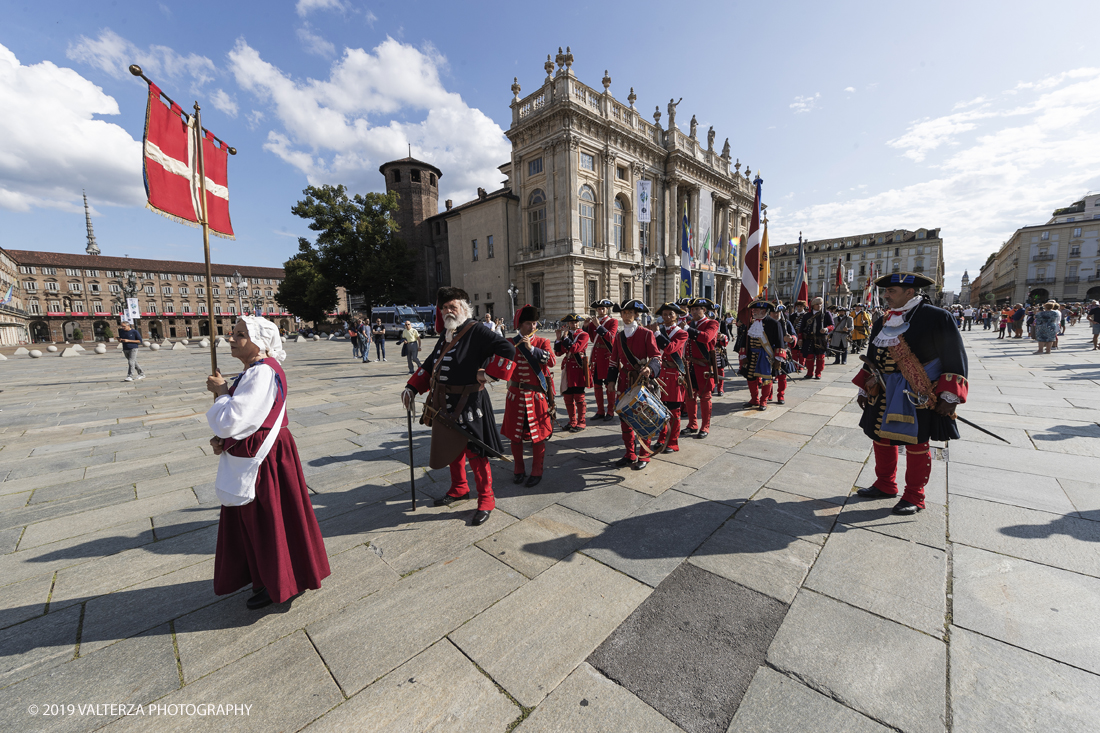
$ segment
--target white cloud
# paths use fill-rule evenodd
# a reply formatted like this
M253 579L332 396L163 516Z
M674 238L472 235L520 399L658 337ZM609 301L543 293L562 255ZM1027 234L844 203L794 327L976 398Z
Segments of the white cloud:
M229 55L230 67L239 86L267 105L283 129L270 131L265 148L302 172L311 183L344 183L357 190L378 190L384 184L376 169L384 161L407 156L410 142L415 156L442 169L441 200L449 196L458 200L472 198L478 185L491 189L502 179L496 167L510 159L510 146L500 127L481 111L468 106L458 94L445 90L439 72L446 62L433 48L420 49L388 38L370 52L362 49L346 49L326 80L292 79L240 39Z
M796 96L794 102L788 106L794 110L796 114L805 113L809 112L815 108L817 102L821 96L819 92L810 96Z
M298 0L296 7L297 15L304 17L314 10L333 10L343 12L347 12L350 8L347 3L342 0Z
M69 44L66 54L69 59L90 65L118 78L129 76L128 65L135 63L141 66L146 75L154 80L190 78L192 91L199 88L215 76L215 64L208 58L194 54L183 56L166 46L151 45L145 51L108 28L102 30L97 38L93 39L81 36L75 44Z
M1016 228L1046 222L1054 208L1072 203L1090 188L1100 188L1100 151L1095 132L1100 126L1100 69L1080 69L1019 86L991 97L977 109L914 122L904 134L886 144L925 168L927 180L873 193L862 198L818 204L781 216L778 206L772 212L777 241L795 241L799 228L816 238L903 228L940 227L944 238L948 289L952 289L965 268L973 274Z
M297 35L306 52L328 58L330 58L335 55L335 48L334 44L328 41L318 34L314 33L308 23L307 23L297 30Z
M373 28L378 19L374 13L369 10L365 12L364 20L369 27Z
M222 89L218 87L209 97L211 103L216 108L232 118L236 118L238 113L238 106L236 100Z
M850 86L844 89L845 92L849 93L853 93L857 90L854 87Z
M0 117L0 139L5 140L0 152L0 209L27 211L37 207L73 211L82 210L81 189L86 188L92 201L102 204L133 206L145 202L141 165L142 158L141 141L133 139L120 125L94 118L98 115L118 115L120 111L116 100L71 69L61 68L48 61L24 67L9 49L0 44L0 107L5 111Z
M247 122L248 130L255 130L263 120L265 116L263 112L258 110L253 110L246 116Z

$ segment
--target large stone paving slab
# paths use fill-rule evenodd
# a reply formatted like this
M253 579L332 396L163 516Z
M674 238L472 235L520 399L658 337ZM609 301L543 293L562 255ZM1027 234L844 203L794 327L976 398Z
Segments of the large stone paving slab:
M565 731L583 731L587 733L678 733L681 729L621 686L609 680L586 662L578 666L568 678L554 690L516 730L520 733L561 733Z
M477 543L482 549L530 578L534 577L583 546L593 537L605 530L605 524L577 512L558 505L551 506ZM533 552L524 548L530 544L537 546L539 551Z
M728 453L716 459L684 480L676 487L677 491L708 499L727 503L735 506L745 502L763 486L782 466L777 462Z
M369 596L320 621L309 625L306 629L344 693L351 695L404 663L524 583L524 576L475 547L469 547L452 560L445 560L402 579L399 583Z
M886 535L940 549L946 549L946 514L944 505L927 501L925 509L917 514L908 516L893 515L891 511L897 499L865 499L853 494L843 508L838 517L838 522L845 525L867 529Z
M0 631L0 687L9 685L38 673L46 668L59 665L74 658L81 612L80 607L71 607L61 611L36 618Z
M588 659L594 667L690 733L719 733L725 731L787 610L787 605L687 563L678 568Z
M802 591L796 599L768 652L767 661L775 669L799 680L810 687L888 726L917 733L942 733L946 728L946 645L940 640L864 611L809 591Z
M950 493L964 496L1060 514L1073 514L1076 510L1056 478L1052 477L953 462L949 465Z
M788 433L773 429L765 429L759 431L752 437L743 441L731 449L731 453L782 463L794 456L806 443L806 436L795 433Z
M862 463L812 454L803 450L786 463L767 483L768 487L837 504L844 503L856 479L863 467Z
M584 553L649 585L656 586L685 559L733 513L734 507L709 501L670 489L631 516L613 524L601 534L590 541Z
M560 501L561 505L605 523L611 523L631 515L653 500L652 496L631 490L618 485L608 485L573 493Z
M834 525L841 508L837 505L829 502L811 499L782 491L765 488L758 492L736 515L736 521L745 522L822 545Z
M442 640L334 709L306 728L311 733L357 731L387 732L422 731L448 731L475 733L502 731L522 714L520 709L513 703L457 649L447 640Z
M945 551L861 529L834 532L829 538L806 580L806 587L876 614L934 635L943 635L946 609L947 556Z
M728 729L729 733L793 733L797 731L812 731L816 733L886 733L889 729L861 714L767 667L760 666Z
M1100 697L1100 677L963 629L957 628L951 631L950 653L952 718L955 730L985 730L1003 732L1057 731L1061 733L1085 733L1097 730L1095 703Z
M547 695L617 627L650 593L650 588L580 554L575 554L557 564L450 635L451 640L524 706L535 706Z
M956 546L954 553L953 621L956 625L1095 673L1100 673L1100 636L1081 631L1092 626L1100 601L1100 579L964 546Z
M820 546L778 532L737 521L729 521L713 534L688 561L698 567L789 604L794 598L820 550Z

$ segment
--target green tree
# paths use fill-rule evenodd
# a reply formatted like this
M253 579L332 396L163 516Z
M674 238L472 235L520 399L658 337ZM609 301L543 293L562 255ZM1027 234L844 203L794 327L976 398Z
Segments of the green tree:
M284 263L285 276L275 295L275 300L292 314L306 321L321 323L327 318L327 314L334 310L338 302L336 287L321 273L316 263L316 256L308 242L304 238L299 240L299 246L305 250L291 258Z
M309 228L318 233L314 244L304 239L299 240L300 256L311 257L318 271L334 286L343 286L349 293L362 294L367 307L393 302L407 302L411 294L410 280L413 264L413 256L399 237L393 214L398 208L397 195L392 192L387 194L371 193L349 196L344 185L309 186L303 190L305 197L292 208L292 213L309 221Z

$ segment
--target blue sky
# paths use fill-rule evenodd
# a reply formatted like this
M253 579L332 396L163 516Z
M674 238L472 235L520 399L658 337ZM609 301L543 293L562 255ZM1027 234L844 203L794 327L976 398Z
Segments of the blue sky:
M507 160L512 78L517 76L526 96L541 83L546 54L571 45L577 77L597 89L607 68L615 97L624 101L632 85L644 114L682 95L678 118L715 126L719 145L728 136L734 157L763 174L773 243L896 228L942 227L950 290L1019 226L1044 222L1053 210L1100 186L1100 62L1091 37L1100 13L1095 3L941 2L598 3L557 6L495 2L459 3L322 0L259 4L116 0L112 2L1 3L0 60L0 247L78 252L85 248L81 188L87 189L103 254L201 260L201 236L144 210L140 166L146 88L124 69L137 60L164 90L187 108L198 99L206 126L240 151L230 162L231 211L238 240L211 242L218 262L278 266L296 250L296 238L310 233L289 211L308 183L345 183L358 192L383 188L377 165L408 151L442 168L441 199L467 200L477 188L499 186L497 166Z

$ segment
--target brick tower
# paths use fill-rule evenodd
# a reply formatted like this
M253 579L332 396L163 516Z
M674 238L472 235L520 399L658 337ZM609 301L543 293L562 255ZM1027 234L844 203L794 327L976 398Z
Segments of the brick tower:
M394 191L398 196L399 208L395 216L399 229L397 235L413 253L415 260L412 285L413 296L416 304L434 304L435 292L435 273L430 273L428 263L436 263L436 257L430 230L423 224L424 220L438 213L438 187L442 172L433 165L410 157L385 163L379 169L385 179L387 192Z

